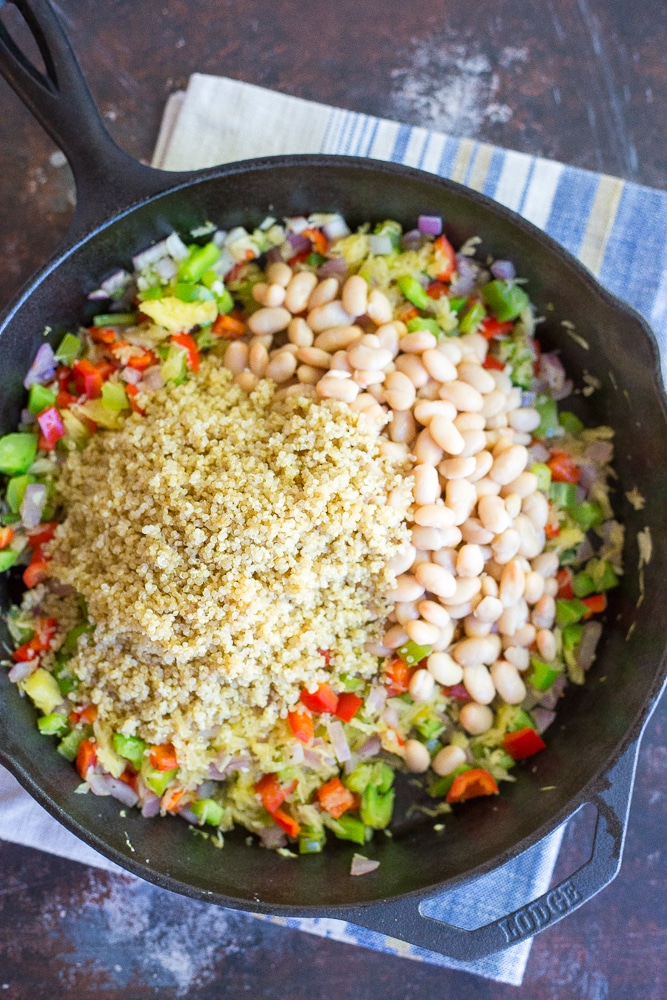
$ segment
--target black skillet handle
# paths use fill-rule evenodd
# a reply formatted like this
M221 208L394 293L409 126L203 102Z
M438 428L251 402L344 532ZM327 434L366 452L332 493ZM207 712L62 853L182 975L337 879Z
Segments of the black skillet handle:
M144 198L175 186L181 178L179 174L162 172L141 164L117 146L107 131L61 23L48 0L0 0L0 8L12 2L22 15L32 34L44 61L45 73L37 69L15 41L0 19L0 72L32 113L67 156L74 174L77 192L77 207L67 242L72 242L104 220Z
M360 909L352 916L348 910L344 919L417 946L461 961L470 962L503 950L533 936L579 907L613 880L620 866L639 747L637 740L623 754L605 777L603 787L592 795L588 801L596 807L598 814L591 857L585 864L558 885L524 906L478 929L466 930L431 917L423 912L423 904L437 900L446 902L447 894L431 897L427 900L411 898ZM335 917L335 913L329 911L328 916Z

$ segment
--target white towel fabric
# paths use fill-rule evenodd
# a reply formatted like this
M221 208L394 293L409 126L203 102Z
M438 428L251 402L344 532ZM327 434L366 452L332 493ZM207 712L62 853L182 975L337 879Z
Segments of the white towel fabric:
M667 333L667 249L662 235L667 228L667 195L610 177L483 144L309 102L225 78L194 74L185 93L174 94L166 107L153 165L170 170L183 170L260 156L288 153L323 153L365 156L405 163L465 183L517 211L555 237L582 260L612 290L644 312L660 337ZM549 886L562 837L562 828L499 871L447 896L428 911L461 926L474 926L475 915L490 921L542 894ZM0 767L0 838L112 871L121 870L66 831L23 791L14 778ZM341 921L264 917L315 934L443 966L466 970L491 979L517 985L522 981L531 946L530 940L475 963L461 963Z

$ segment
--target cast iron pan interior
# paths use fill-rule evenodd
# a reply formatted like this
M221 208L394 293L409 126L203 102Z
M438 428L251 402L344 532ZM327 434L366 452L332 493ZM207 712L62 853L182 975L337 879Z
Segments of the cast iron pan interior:
M448 235L456 245L474 234L484 238L479 253L515 259L545 320L540 337L544 348L557 347L580 389L584 371L598 378L601 387L587 398L578 393L572 405L590 424L609 423L616 430L617 514L626 525L625 578L612 597L603 640L587 686L568 695L549 734L549 749L519 768L519 780L494 800L472 802L445 820L445 834L433 833L433 820L403 817L390 840L381 836L363 852L382 861L374 875L352 880L348 874L353 845L335 844L326 854L291 861L246 844L243 833L228 836L223 852L193 834L181 820L145 821L130 809L122 818L115 800L72 794L79 778L35 729L32 709L0 671L0 755L35 797L67 826L98 850L145 878L181 892L248 909L304 913L451 886L495 866L541 838L605 783L605 773L641 730L662 685L667 548L662 527L667 496L667 432L655 341L640 316L604 292L581 266L536 229L482 196L408 168L344 158L290 157L226 166L137 206L100 227L45 268L6 315L0 334L0 432L15 426L24 398L22 379L49 325L51 341L80 322L83 297L104 275L174 227L184 232L210 218L222 227L256 224L270 211L278 216L339 209L351 223L393 217L410 227L423 212L442 214ZM639 577L637 533L650 525L654 555ZM645 508L637 513L624 496L634 486L646 498ZM590 347L585 350L560 324L569 319ZM3 577L0 601L6 608L10 597Z

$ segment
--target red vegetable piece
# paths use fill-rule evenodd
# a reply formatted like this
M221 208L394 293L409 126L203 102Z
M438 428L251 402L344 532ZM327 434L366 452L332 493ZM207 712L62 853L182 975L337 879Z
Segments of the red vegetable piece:
M429 297L435 300L442 298L448 294L448 286L441 281L435 280L430 283L426 288L426 292Z
M288 722L295 738L305 744L309 743L313 739L314 733L314 726L312 718L306 711L296 709L288 714Z
M503 740L504 749L517 761L529 757L546 748L546 744L532 727L524 727L508 733L507 733Z
M488 316L479 324L478 331L488 340L501 337L510 333L513 329L514 324L509 321L502 322L493 316Z
M485 359L482 366L488 370L496 370L500 371L504 370L505 366L502 362L490 355L488 355Z
M175 749L172 744L153 745L150 749L149 754L151 766L160 771L168 771L178 768L179 765Z
M296 780L284 786L282 786L276 773L270 773L263 776L255 785L255 791L260 795L264 808L273 816L296 786Z
M40 524L31 531L28 532L28 541L33 550L40 548L52 540L59 522L45 522Z
M555 451L547 464L551 471L551 476L553 481L572 483L575 484L579 482L580 476L580 470L571 457L563 452Z
M582 617L586 620L594 614L603 612L607 607L607 596L602 592L601 594L592 595L583 599L583 603L587 606L588 610Z
M394 657L389 662L385 668L384 674L387 687L387 693L389 697L404 693L408 690L411 677L417 668L417 666L410 666L403 661L400 657Z
M316 793L319 804L325 810L334 818L338 818L347 811L358 806L359 800L357 796L344 786L339 778L335 777L320 787Z
M25 570L22 577L26 588L31 589L43 581L49 576L48 561L43 559L38 559L31 562Z
M56 444L65 434L65 428L59 412L56 406L49 406L36 417L41 431L40 437L44 439L46 450L53 450Z
M449 686L443 686L443 693L448 697L461 701L468 701L472 700L470 694L462 683Z
M73 378L76 389L79 395L84 395L89 399L93 399L97 398L101 395L101 391L103 379L102 373L86 358L75 361L73 367Z
M558 571L556 578L558 585L558 589L557 596L562 599L570 600L574 598L574 592L572 586L572 581L573 575L571 570L565 567Z
M187 364L190 369L195 372L199 370L199 350L192 336L186 333L172 334L171 341L186 350L187 356Z
M455 250L445 235L441 235L435 239L433 245L436 253L436 257L440 269L436 276L438 281L445 282L449 282L456 271L457 267Z
M446 802L451 804L465 801L469 799L498 793L498 784L489 772L481 768L473 768L456 776L452 785L446 796Z
M81 778L85 780L87 774L90 768L95 766L97 760L96 743L89 739L84 739L81 743L78 750L76 758L76 767Z
M279 808L271 814L276 823L291 837L294 838L299 835L301 828L299 823L293 818L287 814L284 810Z
M0 528L0 550L7 548L11 543L14 537L14 531L11 527L8 526Z
M336 708L335 715L343 721L348 723L353 718L363 703L363 699L352 692L343 692L338 697L338 703Z
M327 682L323 682L318 687L316 691L312 693L305 689L301 691L300 699L305 706L314 712L335 714L338 703L338 697Z

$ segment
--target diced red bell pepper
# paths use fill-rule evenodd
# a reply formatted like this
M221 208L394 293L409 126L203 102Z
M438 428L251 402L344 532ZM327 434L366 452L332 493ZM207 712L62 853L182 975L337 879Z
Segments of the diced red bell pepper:
M325 255L329 245L326 237L321 230L314 228L306 228L299 234L310 240L314 251L322 256Z
M76 389L79 395L84 395L89 399L99 398L101 393L103 378L102 374L96 366L91 363L87 358L75 361L73 365L73 378Z
M263 776L255 785L255 791L260 795L264 808L273 816L296 786L296 780L286 785L282 786L276 773L270 773Z
M580 469L569 455L563 452L555 451L549 461L546 463L551 471L551 477L553 481L572 483L575 484L579 482L580 476Z
M88 333L93 343L105 345L110 345L114 343L116 339L116 333L112 328L102 327L92 327L88 329Z
M450 789L446 796L446 802L451 804L465 801L469 799L498 793L498 784L489 772L481 768L473 768L456 776Z
M586 619L590 618L593 614L600 613L606 610L607 606L607 599L606 594L602 593L583 598L582 602L587 606L588 611L584 613L583 618Z
M58 366L56 370L55 376L60 390L64 390L68 391L70 385L73 381L73 372L71 368L67 366Z
M36 620L33 637L13 652L11 657L17 662L28 662L37 658L40 653L48 649L57 628L57 623L56 619L50 618L41 618Z
M27 589L31 589L46 579L49 575L48 561L44 559L38 559L32 561L24 571L22 578Z
M97 759L96 743L89 739L84 739L79 746L76 758L76 767L81 778L85 780L87 774L90 768L95 766Z
M387 693L389 697L404 693L408 690L410 681L413 674L417 668L417 665L411 666L406 663L399 657L393 657L386 666L384 671L385 681L387 685Z
M560 569L556 575L556 580L558 584L558 589L557 596L560 598L570 600L574 598L574 593L572 585L573 574L571 570L566 567Z
M338 697L327 682L323 682L318 687L316 691L312 693L305 689L301 691L300 699L305 706L314 712L335 714L338 703Z
M0 550L7 548L11 543L14 537L14 530L8 526L0 528Z
M429 297L435 300L437 300L448 295L448 286L441 281L436 280L431 282L426 288L426 292Z
M102 378L103 382L108 380L111 375L117 370L118 367L106 360L102 360L97 362L95 366Z
M79 400L76 396L64 389L61 389L56 398L56 404L60 410L70 408L73 404Z
M186 789L180 786L176 786L167 789L164 793L161 799L161 808L168 812L174 814L190 800L185 798L186 794Z
M37 421L41 430L41 435L46 445L46 450L53 450L56 444L65 434L65 428L59 412L56 406L49 406L37 416Z
M560 533L560 524L552 511L552 515L545 526L545 537L548 539L556 538Z
M344 692L338 695L338 703L334 714L344 722L350 722L357 712L363 703L363 699L352 692Z
M136 399L139 391L135 385L128 383L125 387L132 410L142 416L145 416L145 410L141 407L139 405Z
M306 711L298 709L288 713L288 722L295 738L305 744L310 743L314 736L314 726L312 718Z
M546 748L546 744L532 727L523 727L506 734L503 740L503 747L512 757L516 761L524 759L533 755Z
M273 819L290 837L294 838L299 835L301 828L299 823L292 817L287 814L283 809L279 808L275 812L271 813Z
M155 745L150 748L149 754L151 766L160 771L167 771L175 769L179 767L179 765L175 749L172 744L168 743L169 744Z
M514 324L510 321L501 322L496 317L488 316L478 325L478 332L488 340L501 337L512 332Z
M119 777L119 780L131 787L135 793L138 791L138 775L132 770L130 765Z
M172 334L171 341L186 350L187 356L187 366L194 372L198 371L199 367L199 350L192 336L186 333Z
M338 818L347 811L359 806L359 798L342 784L340 778L335 777L319 788L316 794L320 806L334 818Z
M433 244L438 263L439 270L436 276L438 281L449 282L456 271L457 266L455 249L444 234L435 239Z
M212 333L225 339L232 340L237 339L244 336L246 328L244 322L240 319L235 317L231 314L221 314L215 320L211 328Z
M482 365L482 366L488 370L494 370L503 371L505 367L503 363L496 358L488 354Z
M148 368L156 364L158 360L156 355L151 351L147 351L141 354L129 357L127 361L127 367L131 368L138 371L144 371Z
M58 526L58 522L45 522L38 525L32 530L28 532L28 541L33 550L39 549L53 539L56 530Z

